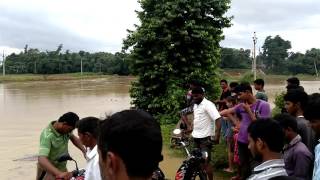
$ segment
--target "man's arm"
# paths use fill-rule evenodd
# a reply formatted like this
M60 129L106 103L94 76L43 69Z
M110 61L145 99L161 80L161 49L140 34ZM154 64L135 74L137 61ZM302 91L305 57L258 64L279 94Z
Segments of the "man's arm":
M71 133L70 138L71 142L80 150L81 150L85 157L86 151L86 150L84 146L81 142L79 138L72 134Z
M220 139L221 128L221 124L222 118L221 117L215 120L215 128L216 126L215 131L215 137L214 142L218 144Z
M247 112L252 122L257 120L256 116L255 115L252 111L249 104L245 103L241 103L241 104L246 112Z
M66 179L70 179L72 177L72 173L70 172L62 172L58 169L50 162L46 156L38 156L38 162L43 169L47 172L48 172L58 178Z
M221 116L218 111L215 105L213 103L209 105L206 108L206 110L211 120L215 122L215 137L214 141L217 143L219 143L220 134L221 128Z
M231 108L230 108L220 111L220 115L223 116L227 116L229 114L235 113L235 107Z

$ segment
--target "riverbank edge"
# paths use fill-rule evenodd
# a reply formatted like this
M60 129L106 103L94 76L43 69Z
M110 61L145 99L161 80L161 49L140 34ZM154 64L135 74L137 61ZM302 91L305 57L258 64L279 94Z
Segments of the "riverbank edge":
M65 74L9 74L4 76L0 76L0 83L9 82L19 82L38 81L50 81L69 80L88 79L95 79L113 77L121 77L118 75L110 75L95 73L83 73L81 76L81 73L69 73ZM126 76L129 77L133 77L134 79L134 76Z

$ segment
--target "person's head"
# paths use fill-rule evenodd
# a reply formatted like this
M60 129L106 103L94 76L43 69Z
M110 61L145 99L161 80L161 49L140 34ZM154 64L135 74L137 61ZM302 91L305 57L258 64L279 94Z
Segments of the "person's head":
M76 126L78 130L78 134L80 141L81 139L82 144L86 146L87 147L93 148L96 144L96 143L98 136L98 128L100 120L98 118L94 117L87 117L82 119L77 122Z
M256 79L254 82L254 88L259 91L259 90L263 90L264 86L264 80L262 79Z
M226 104L228 108L234 107L237 103L237 99L236 98L232 96L228 96L226 99Z
M76 124L79 120L79 119L78 115L72 112L67 112L60 117L57 122L58 122L57 130L58 132L63 134L67 134L71 132L75 129Z
M293 90L290 90L284 95L285 107L288 113L294 116L296 116L298 112L303 112L304 108L307 104L308 100L308 96L306 93L306 92L296 89L291 89Z
M191 90L195 88L196 87L201 87L201 83L199 81L195 80L191 80L189 83L189 89Z
M248 100L248 99L253 97L252 92L252 88L248 82L244 82L242 83L235 88L235 92L237 93L238 99L245 101Z
M199 104L201 103L204 97L204 91L202 87L195 87L192 91L192 96L194 103Z
M258 120L251 123L248 128L249 139L249 143L248 148L250 149L251 153L256 160L263 161L267 160L267 158L271 156L269 155L280 153L281 152L284 145L284 134L282 129L280 125L275 120L271 119L264 119L262 120Z
M158 167L159 163L163 159L162 154L162 138L160 126L152 116L144 111L140 110L125 110L114 114L100 123L98 143L99 160L101 175L103 180L127 180L136 178L143 179L149 179L152 175L153 171Z
M320 136L320 99L320 95L319 93L315 93L311 95L309 95L308 100L308 102L305 109L304 110L304 116L308 121L309 119L310 124L312 129L316 132L317 136Z
M221 80L220 81L220 85L222 89L224 89L228 88L228 84L227 80L223 79Z
M296 137L298 129L297 125L297 121L295 117L294 117L289 114L285 113L282 113L275 116L274 117L274 118L280 125L283 129L285 135L285 139L287 143L290 143L291 140Z
M300 84L300 82L298 78L296 77L292 77L287 79L287 84L288 86L291 85L299 86Z
M238 82L232 82L229 84L229 88L231 92L233 92L236 86L240 85L239 84Z

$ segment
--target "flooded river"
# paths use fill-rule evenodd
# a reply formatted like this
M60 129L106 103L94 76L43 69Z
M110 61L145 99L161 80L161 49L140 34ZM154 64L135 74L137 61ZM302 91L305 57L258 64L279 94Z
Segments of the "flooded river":
M85 80L52 81L44 82L13 82L0 84L0 142L2 145L0 147L0 179L8 180L11 179L35 179L36 167L35 156L38 150L39 138L41 131L50 121L55 120L61 115L68 111L76 112L82 118L88 116L94 116L102 118L107 114L129 108L130 106L130 100L128 92L132 78L128 77L119 77L115 76L108 78ZM174 174L182 160L183 159L168 157L168 149L164 149L164 153L165 159L161 166L166 175L170 179L174 179ZM266 90L272 102L275 94L285 89L285 81L277 84L266 85ZM319 92L320 81L303 81L302 84L308 93ZM79 161L79 166L84 167L85 162L80 152L70 144L70 154ZM74 169L74 165L71 163L68 164L69 169Z

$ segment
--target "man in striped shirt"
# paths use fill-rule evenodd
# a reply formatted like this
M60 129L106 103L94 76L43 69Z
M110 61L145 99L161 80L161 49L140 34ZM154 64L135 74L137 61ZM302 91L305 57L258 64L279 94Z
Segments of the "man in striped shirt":
M252 122L248 128L249 139L249 143L248 148L250 149L251 153L256 160L262 163L254 168L253 173L248 180L267 180L274 177L287 176L286 171L284 167L285 166L284 161L281 157L281 152L284 145L284 133L280 125L275 121L271 119L266 120L259 120Z

